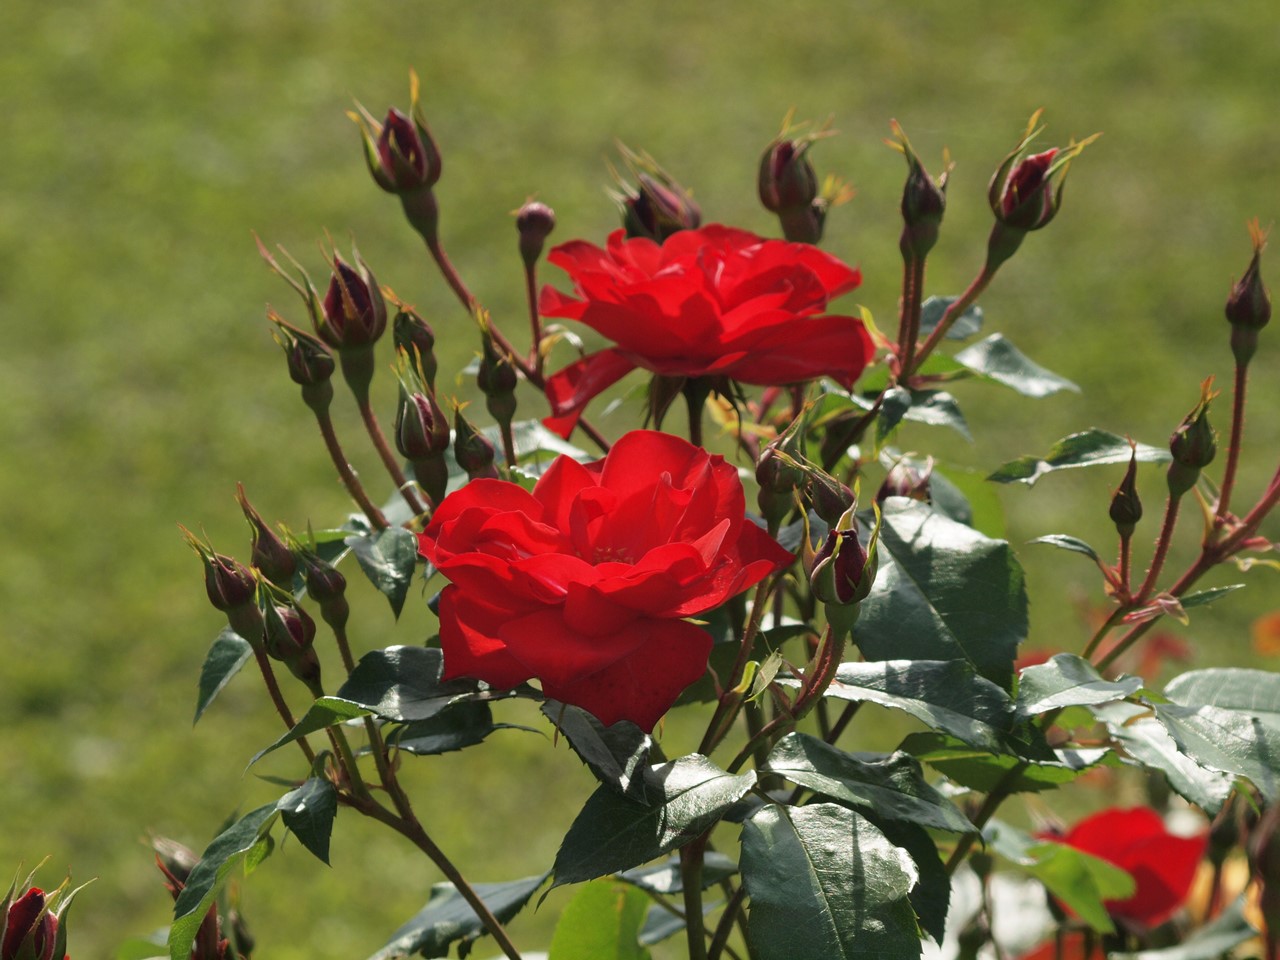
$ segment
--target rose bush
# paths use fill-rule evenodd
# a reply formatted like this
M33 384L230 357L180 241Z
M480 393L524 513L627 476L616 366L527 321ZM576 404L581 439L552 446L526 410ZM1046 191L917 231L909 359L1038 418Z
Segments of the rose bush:
M1205 853L1207 834L1184 838L1170 833L1159 815L1149 808L1106 809L1080 821L1064 835L1052 837L1057 841L1116 865L1130 874L1136 883L1133 895L1122 901L1104 901L1104 905L1114 919L1145 929L1160 925L1182 906L1188 896L1197 868Z
M439 612L446 678L472 677L504 689L537 677L546 696L587 709L606 725L625 719L650 730L681 692L703 674L712 642L709 633L684 618L706 612L791 562L792 556L745 516L745 497L735 467L676 436L636 430L623 436L602 460L584 465L561 455L541 477L531 493L508 481L475 480L445 499L418 540L420 551L451 583L441 595Z
M748 231L713 224L700 229L678 231L660 245L645 238L625 239L622 230L611 234L604 249L582 240L554 247L547 259L567 271L574 283L575 296L545 286L538 307L543 316L579 320L617 345L590 355L549 377L545 389L554 414L547 425L567 436L587 402L636 367L672 378L722 377L757 385L781 385L830 376L848 388L857 378L873 354L873 344L861 321L850 316L821 315L830 300L857 287L862 279L859 271L810 245L763 239Z

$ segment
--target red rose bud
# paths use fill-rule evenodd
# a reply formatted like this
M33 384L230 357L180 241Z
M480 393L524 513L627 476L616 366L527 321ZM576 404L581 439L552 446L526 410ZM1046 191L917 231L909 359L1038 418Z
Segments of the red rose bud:
M319 696L320 664L313 645L316 632L315 620L305 611L291 602L274 603L268 602L262 609L264 625L264 646L267 654L285 665L295 677L307 685L312 692Z
M345 597L346 579L337 569L300 543L293 542L294 553L302 569L304 582L308 593L318 604L325 622L336 630L343 630L349 615L349 605Z
M1217 395L1211 391L1213 377L1203 381L1200 401L1185 417L1170 439L1170 449L1173 459L1168 472L1167 480L1171 495L1180 496L1193 487L1198 478L1200 470L1212 462L1216 453L1216 432L1208 421L1207 414L1211 400Z
M499 352L490 331L487 313L481 312L480 321L482 336L482 352L477 375L477 385L486 398L486 405L489 412L500 424L509 424L516 409L515 391L518 381L517 371L508 357Z
M450 434L448 420L431 393L418 392L410 393L402 391L395 426L395 443L400 454L412 462L442 456L449 446Z
M823 471L809 469L806 476L805 493L814 513L831 527L835 527L839 522L839 518L856 504L856 495L848 486Z
M57 916L50 912L45 892L32 886L14 901L4 903L7 908L3 930L3 938L0 942L0 960L53 960L57 946L59 922Z
M426 387L433 388L438 366L434 351L436 339L433 331L429 324L409 308L401 307L394 320L393 329L394 342L398 352L403 351L416 366Z
M768 210L776 214L784 212L807 211L818 196L819 186L817 175L806 154L813 141L811 138L793 139L780 137L771 142L762 155L758 171L758 192L761 203Z
M270 581L286 589L291 589L296 564L291 550L277 534L269 528L263 519L248 501L242 484L237 484L237 499L251 528L252 547L251 562Z
M531 269L541 257L545 241L553 231L556 223L553 210L547 205L534 201L528 201L520 208L516 215L516 226L519 236L519 250L526 268Z
M934 462L929 458L922 469L918 469L915 465L904 460L898 460L889 470L875 497L877 503L883 503L886 498L893 496L904 497L926 503L931 503L930 480Z
M1109 509L1109 516L1115 525L1120 536L1126 538L1132 535L1137 522L1141 519L1143 511L1136 487L1136 449L1132 456L1124 478L1113 494Z
M615 197L622 213L625 233L628 238L642 237L661 243L674 234L683 230L696 229L701 225L701 210L693 200L692 194L669 175L649 156L619 145L625 164L636 181L635 185L628 184L615 169L613 175L620 188Z
M469 479L498 478L498 473L494 464L496 455L494 445L487 439L463 416L461 407L455 407L454 438L454 456L457 463L467 474Z
M901 211L905 225L899 244L905 259L920 259L926 257L936 243L946 204L946 188L952 165L944 155L945 170L937 179L930 177L900 126L894 121L891 125L897 139L888 142L891 146L903 153L907 160L909 169L901 203Z
M294 327L272 310L268 310L268 318L276 327L273 336L284 351L291 379L305 389L328 383L336 367L336 362L329 348L317 338Z
M1255 218L1249 225L1254 251L1252 259L1245 273L1233 287L1225 308L1226 316L1232 326L1231 346L1238 366L1247 365L1256 349L1259 331L1270 321L1271 307L1269 294L1260 277L1260 255L1266 244L1267 236Z
M781 434L765 446L756 464L755 474L759 489L757 496L758 507L770 531L776 533L783 519L796 505L795 492L805 481L805 471L803 467L803 433L800 421L796 420Z
M317 332L328 345L340 351L369 347L380 338L387 324L386 305L375 279L367 265L357 257L357 266L353 267L335 254L333 258L333 274L323 303Z
M419 85L417 75L411 71L411 108L409 117L394 107L389 109L384 122L380 124L362 107L357 105L359 113L350 115L360 125L367 164L376 183L385 191L396 194L405 194L431 188L440 178L443 166L441 154L429 130L419 102Z
M874 573L868 578L868 553L859 541L856 528L844 529L830 529L826 539L815 555L813 567L810 573L810 582L814 595L822 602L837 606L849 606L862 600L869 594Z

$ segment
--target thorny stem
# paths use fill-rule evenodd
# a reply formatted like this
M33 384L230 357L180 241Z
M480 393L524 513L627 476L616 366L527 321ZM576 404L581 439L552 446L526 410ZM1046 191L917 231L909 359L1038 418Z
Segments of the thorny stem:
M275 676L273 668L265 652L260 645L254 645L254 654L271 699L287 729L292 730L296 724L295 720L283 696ZM314 764L315 755L309 743L303 738L299 737L296 741L299 745L307 760L308 764Z
M904 282L902 315L900 320L899 343L900 369L905 372L913 370L921 317L922 294L925 271L925 259L913 255L909 262L904 264Z
M1247 378L1247 365L1237 362L1235 366L1232 417L1230 438L1227 450L1227 460L1219 495L1219 501L1214 520L1220 525L1228 513L1230 500L1234 487L1243 438L1245 401Z
M424 513L427 509L418 498L414 489L407 479L395 454L391 449L379 424L366 393L357 397L359 410L367 431L384 465L414 516Z
M951 876L963 861L984 827L1000 806L1011 794L1011 788L1028 765L1029 761L1020 761L1006 772L987 795L972 821L977 831L962 835L945 866L946 873Z
M937 346L954 323L977 299L990 283L996 273L996 268L989 268L985 265L966 290L946 310L937 325L917 352L911 365L904 364L899 376L899 382L905 383L915 371L922 365L929 355Z
M1118 585L1123 599L1127 599L1130 594L1131 556L1131 535L1121 535L1119 541L1119 552L1117 565L1119 581Z
M1165 561L1172 539L1172 535L1176 524L1181 497L1170 494L1167 499L1165 512L1161 530L1156 542L1155 552L1151 565L1141 586L1133 599L1134 605L1141 605L1149 596L1154 587Z
M316 410L316 417L319 428L332 461L349 493L366 516L373 527L378 530L385 529L390 525L379 508L372 503L347 460L336 435L329 412Z

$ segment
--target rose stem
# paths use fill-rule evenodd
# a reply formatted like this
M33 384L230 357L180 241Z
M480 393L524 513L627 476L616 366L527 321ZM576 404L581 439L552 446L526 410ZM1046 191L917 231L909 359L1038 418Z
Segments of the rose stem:
M1008 796L1017 779L1030 763L1022 759L1006 772L988 794L971 822L979 829L975 832L963 834L944 867L948 876L953 874L970 850L986 824Z
M415 516L425 513L426 508L418 498L416 493L404 474L394 453L390 448L371 405L367 391L357 395L358 408L367 431L384 465L405 501Z
M260 644L254 644L253 647L256 660L268 690L270 697L287 729L291 730L295 727L296 723L279 687L271 664ZM296 740L309 764L314 764L315 758L314 752L305 738L300 737Z
M900 370L908 375L913 369L921 316L922 293L925 271L925 259L913 255L904 265L903 304L899 335L900 343ZM906 387L905 377L899 381Z
M529 363L537 375L541 376L543 361L541 350L541 343L542 335L540 317L537 306L536 285L536 264L528 264L525 268L525 275L526 297L529 309L531 340Z
M734 924L735 918L739 911L746 895L745 886L739 886L728 901L714 932L708 951L708 960L718 960L720 953L726 949L728 939Z
M1220 525L1228 513L1229 503L1234 487L1243 438L1245 401L1247 378L1247 365L1237 361L1235 366L1232 417L1230 438L1227 450L1227 460L1219 495L1219 502L1215 515L1215 519Z
M946 310L937 325L916 353L910 367L904 364L899 376L899 382L906 382L936 347L954 323L976 300L991 282L998 268L985 265L969 286Z
M1140 605L1147 599L1155 584L1167 556L1177 519L1181 497L1170 494L1167 499L1165 512L1161 530L1156 543L1156 547L1151 566L1138 592L1133 599L1134 605Z
M360 507L373 527L378 530L386 529L389 525L384 515L370 500L347 460L335 432L328 410L315 409L315 414L319 428L332 461L349 493Z
M690 960L708 960L702 901L702 885L701 880L704 851L709 834L705 833L679 850L687 938Z
M384 745L378 725L372 717L364 717L364 724L381 782L385 788L392 773L387 764ZM349 676L354 671L355 664L345 626L338 624L330 624L345 668Z

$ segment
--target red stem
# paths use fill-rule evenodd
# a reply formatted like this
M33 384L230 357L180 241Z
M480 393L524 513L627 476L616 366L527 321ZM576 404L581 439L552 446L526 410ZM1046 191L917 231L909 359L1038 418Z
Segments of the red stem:
M331 418L327 411L323 412L317 411L316 417L319 428L332 461L349 493L359 506L375 529L382 530L390 525L377 506L372 503L347 460L336 435Z
M1247 377L1247 366L1238 362L1235 366L1231 431L1227 452L1227 460L1223 479L1220 490L1218 507L1215 516L1217 522L1221 523L1228 512L1230 498L1234 487L1243 438L1245 400Z

